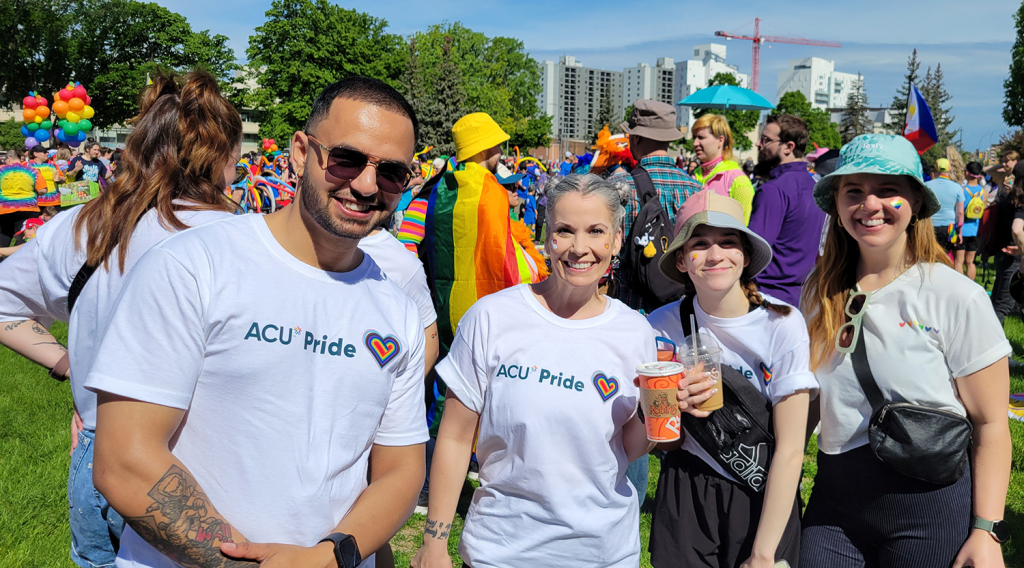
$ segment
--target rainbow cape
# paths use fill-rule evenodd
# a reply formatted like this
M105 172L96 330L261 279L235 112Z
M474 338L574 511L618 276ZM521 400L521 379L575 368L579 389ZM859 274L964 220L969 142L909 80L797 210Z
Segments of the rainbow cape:
M471 161L462 170L446 172L432 189L428 200L424 241L419 250L427 269L438 317L437 321L441 344L446 354L461 316L481 297L518 284L538 281L546 275L546 268L529 256L513 234L510 217L507 193L490 171Z

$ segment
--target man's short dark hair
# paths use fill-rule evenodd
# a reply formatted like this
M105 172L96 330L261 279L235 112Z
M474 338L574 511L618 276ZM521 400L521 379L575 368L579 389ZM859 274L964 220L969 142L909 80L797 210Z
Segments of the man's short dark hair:
M41 145L37 144L38 145L33 146L31 150L30 151L31 155L38 152L47 153L47 149Z
M794 142L794 156L799 159L804 157L809 138L809 133L805 121L795 115L783 114L778 115L769 115L766 119L766 124L778 124L780 131L779 137L781 145L790 142Z
M335 99L341 98L368 103L406 116L412 121L415 140L419 138L419 125L414 110L402 94L389 85L377 79L359 76L355 76L342 79L328 86L321 92L312 105L311 112L305 127L305 132L309 133L313 130L328 116L330 108Z

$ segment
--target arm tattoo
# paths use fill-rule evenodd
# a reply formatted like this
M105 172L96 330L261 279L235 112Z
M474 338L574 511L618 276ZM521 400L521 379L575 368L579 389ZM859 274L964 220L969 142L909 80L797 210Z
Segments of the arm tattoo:
M5 327L5 331L11 331L15 329L23 324L27 323L30 320L20 320L22 321L18 321L12 322L6 326Z
M447 524L428 518L426 522L424 533L427 536L440 540L444 540L448 538L452 526L451 522Z
M46 344L54 345L58 346L62 351L66 352L68 351L66 347L60 343L55 341L53 342L47 342L35 343L32 345L48 345Z
M194 478L178 466L173 465L147 494L155 501L145 510L150 515L139 517L125 517L125 521L145 540L170 559L187 568L253 568L255 562L232 559L223 555L219 550L221 543L232 542L232 531L229 524L214 514L206 496L199 487Z
M36 322L32 322L32 331L40 335L49 335L49 332L43 327Z

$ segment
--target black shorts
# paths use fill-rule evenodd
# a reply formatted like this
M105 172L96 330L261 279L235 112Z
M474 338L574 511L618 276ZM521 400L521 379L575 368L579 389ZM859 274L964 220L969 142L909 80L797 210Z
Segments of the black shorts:
M956 248L954 244L950 242L948 234L948 227L935 227L934 230L936 239L942 248L948 253L954 251Z
M963 237L961 241L955 245L955 250L960 251L977 252L978 248L977 236L973 237Z
M701 459L683 450L668 452L663 462L653 506L649 548L652 566L656 568L706 566L734 568L749 558L760 518L765 493L755 493L722 477ZM793 509L776 552L776 561L785 560L793 567L799 566L800 532L799 501L794 497Z

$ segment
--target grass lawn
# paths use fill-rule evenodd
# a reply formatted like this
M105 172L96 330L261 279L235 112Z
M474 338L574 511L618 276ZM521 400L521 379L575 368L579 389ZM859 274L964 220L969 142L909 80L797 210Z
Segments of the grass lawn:
M0 500L0 568L75 567L68 557L70 537L67 516L66 485L69 439L68 426L72 405L69 387L47 377L46 372L0 346ZM1010 522L1013 540L1003 547L1008 567L1024 567L1024 422L1010 421L1014 450L1013 468L1005 518ZM405 568L421 543L424 517L414 516L392 541L397 566ZM1024 361L1024 325L1018 317L1007 318L1005 330L1013 345L1015 360ZM815 458L816 445L813 440L805 458L804 499L809 496L816 470ZM641 516L642 566L649 567L649 556L646 551L650 522L649 512ZM1024 373L1019 368L1011 370L1011 392L1024 392ZM653 499L659 469L658 460L651 458L649 499ZM450 549L457 561L457 537L462 527L462 518L456 517ZM52 331L63 341L66 337L66 326L58 323Z

